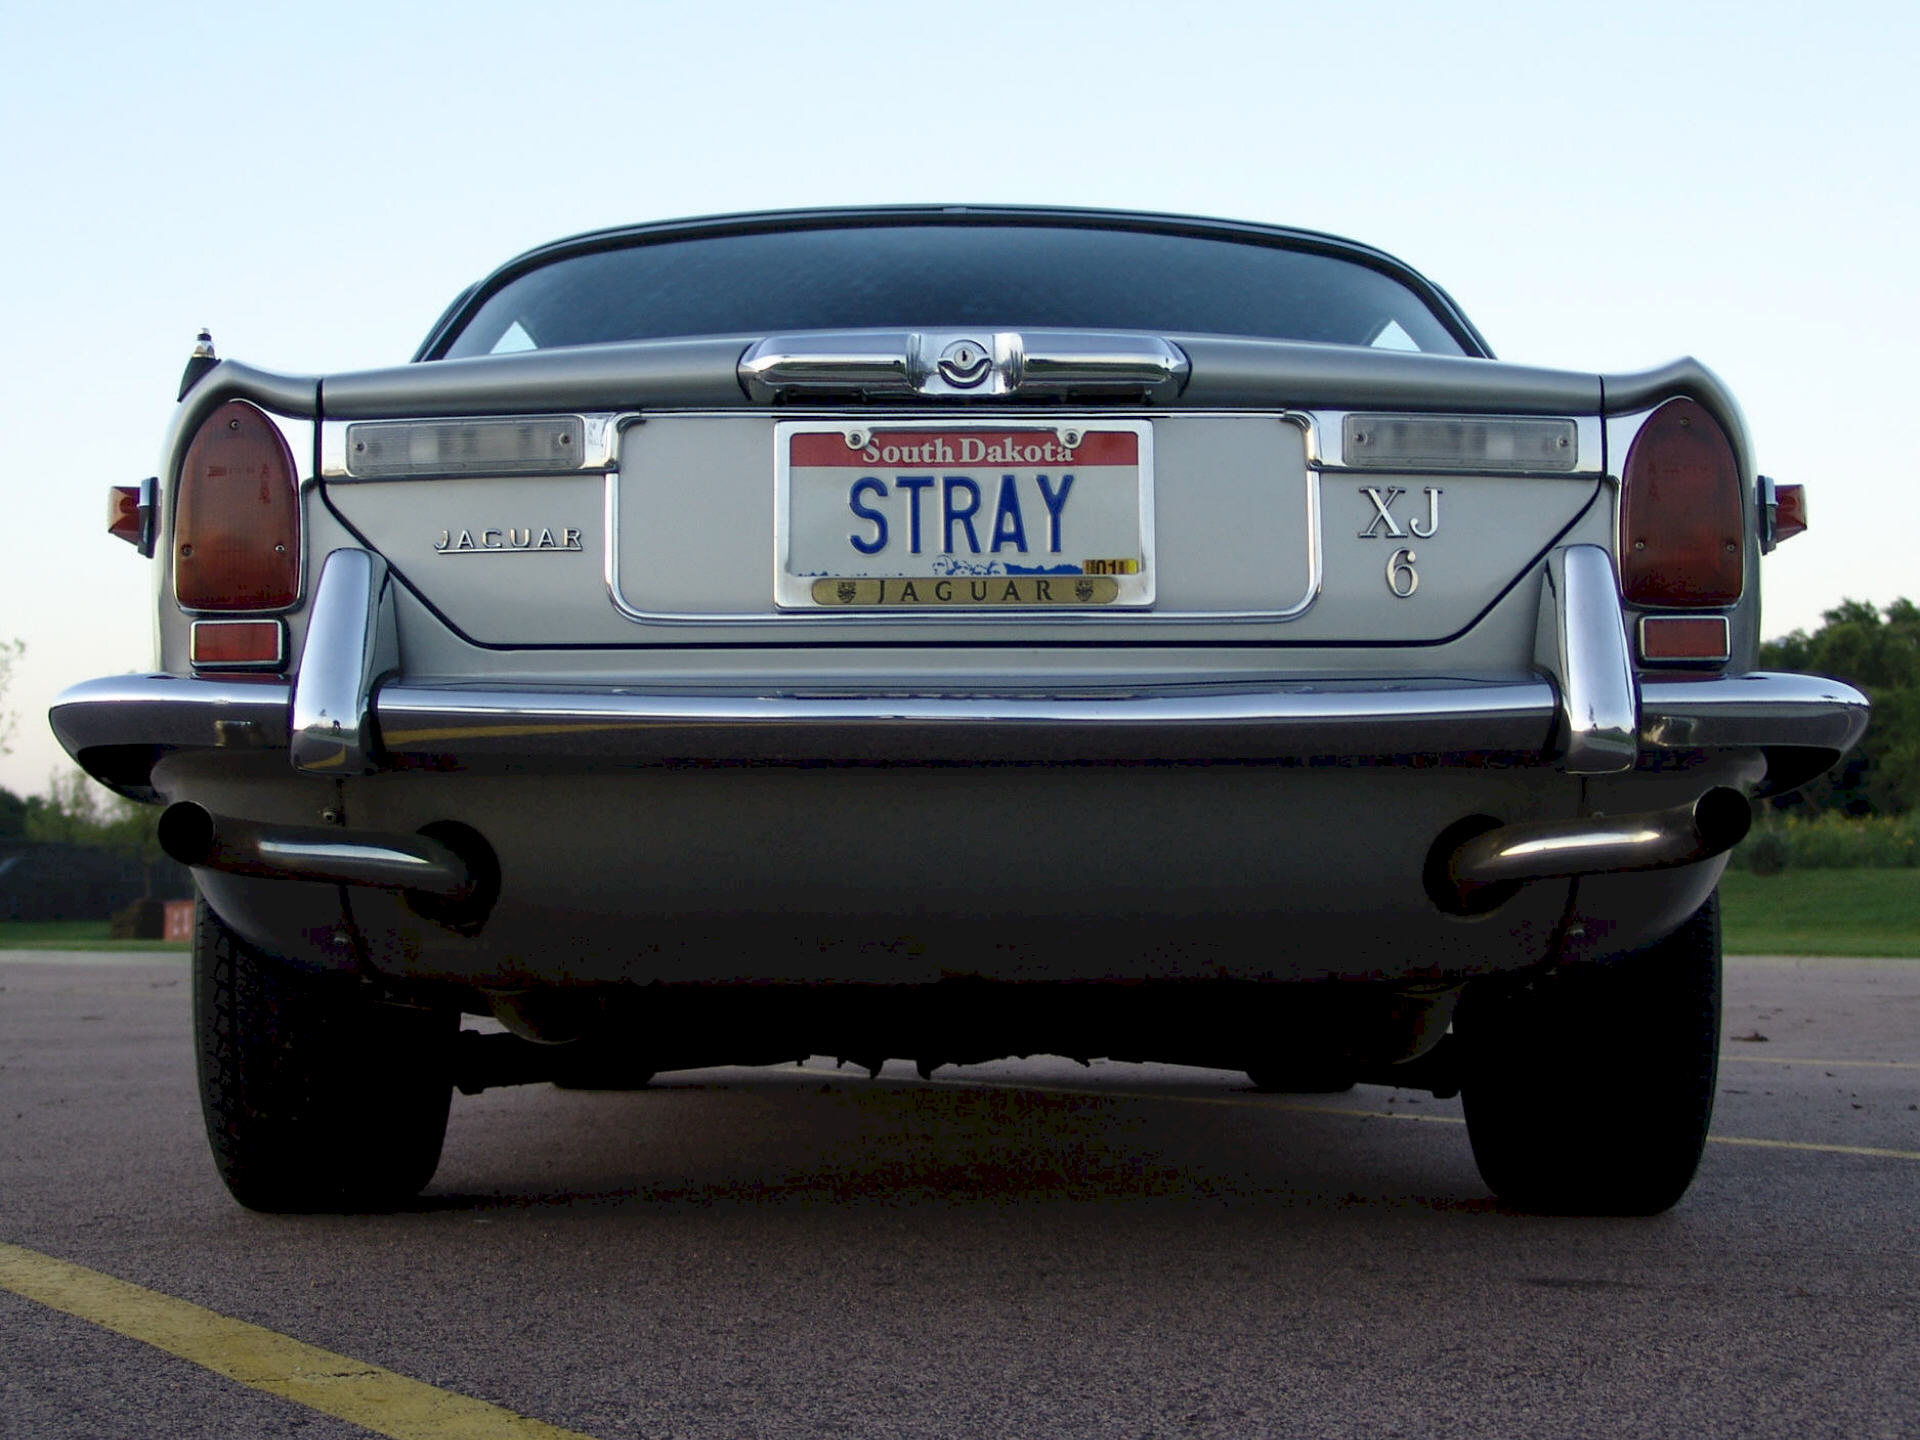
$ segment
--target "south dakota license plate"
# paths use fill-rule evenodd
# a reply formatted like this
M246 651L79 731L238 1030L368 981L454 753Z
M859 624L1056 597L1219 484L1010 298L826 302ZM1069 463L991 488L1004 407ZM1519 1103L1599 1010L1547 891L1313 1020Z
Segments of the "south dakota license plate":
M1057 420L1044 423L989 421L874 422L794 421L776 425L776 601L782 608L812 610L1064 610L1146 606L1153 602L1151 422L1141 420Z

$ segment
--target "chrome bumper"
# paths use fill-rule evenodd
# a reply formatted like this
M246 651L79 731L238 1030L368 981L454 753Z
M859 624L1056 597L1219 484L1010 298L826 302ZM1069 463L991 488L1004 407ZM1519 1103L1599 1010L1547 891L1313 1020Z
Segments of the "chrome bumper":
M399 664L386 564L364 550L336 550L325 563L296 680L130 675L83 682L58 697L49 717L61 744L96 778L128 794L148 794L152 765L178 750L287 751L294 770L338 777L391 769L644 764L689 760L928 762L1162 760L1324 760L1406 756L1469 764L1494 755L1582 774L1623 773L1657 753L1751 748L1768 754L1767 790L1791 789L1830 766L1865 730L1868 703L1854 688L1826 678L1759 672L1736 677L1635 681L1609 560L1597 547L1570 547L1553 555L1542 595L1535 679L1416 678L1344 682L1288 681L926 694L844 690L676 689L639 684L591 688L391 679Z

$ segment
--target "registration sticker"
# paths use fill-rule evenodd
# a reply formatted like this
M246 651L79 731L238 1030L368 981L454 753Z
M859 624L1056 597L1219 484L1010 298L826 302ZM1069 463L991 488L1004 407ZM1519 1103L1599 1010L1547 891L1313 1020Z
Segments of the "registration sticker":
M1056 420L1041 424L1007 421L850 422L796 421L776 425L776 601L783 608L813 610L1053 610L1143 606L1153 603L1151 423L1133 420Z

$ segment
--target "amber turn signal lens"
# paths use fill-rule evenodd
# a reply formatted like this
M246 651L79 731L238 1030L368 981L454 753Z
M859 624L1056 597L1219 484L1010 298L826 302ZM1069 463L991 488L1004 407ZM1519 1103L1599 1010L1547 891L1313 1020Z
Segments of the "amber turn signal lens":
M298 597L300 549L297 480L291 455L279 432L264 412L244 401L230 401L216 408L200 425L182 463L177 488L172 536L175 598L183 608L206 610L266 610L290 607Z
M108 517L108 534L138 547L144 546L147 529L147 518L142 509L142 486L111 486L109 490Z
M1631 604L1680 607L1728 604L1738 600L1743 590L1745 544L1744 511L1737 459L1725 432L1706 409L1691 399L1677 398L1663 404L1647 419L1629 450L1622 485L1619 563L1623 596Z

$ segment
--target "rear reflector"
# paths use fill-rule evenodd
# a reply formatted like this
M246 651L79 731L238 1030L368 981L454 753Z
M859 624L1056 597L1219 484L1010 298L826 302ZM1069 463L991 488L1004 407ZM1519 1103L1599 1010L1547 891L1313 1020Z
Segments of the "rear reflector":
M284 622L276 618L260 620L199 620L192 623L190 641L190 662L196 668L241 668L278 670L283 666L286 654Z
M1357 468L1513 472L1556 472L1573 470L1578 462L1577 427L1572 420L1432 415L1351 414L1344 419L1343 452L1346 465Z
M346 469L351 476L373 478L389 477L547 473L577 469L583 464L585 423L576 416L413 422L369 422L349 425L346 434Z
M1645 616L1640 621L1640 656L1646 662L1724 662L1730 658L1729 624L1725 616L1702 617L1686 616Z
M292 458L277 428L259 408L242 401L230 401L214 410L199 427L183 461L178 479L172 535L175 597L183 608L206 610L270 610L290 607L299 596L300 556L297 480Z
M1680 607L1728 604L1738 600L1743 589L1745 518L1738 464L1726 434L1706 409L1690 399L1676 398L1660 406L1646 421L1630 447L1623 474L1619 558L1623 597L1631 604Z

